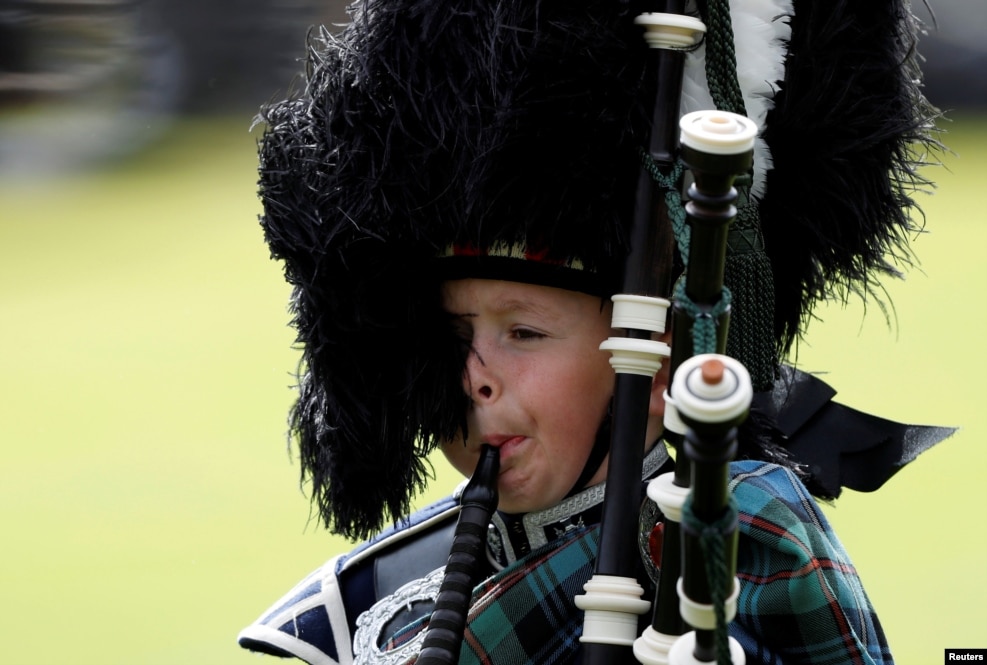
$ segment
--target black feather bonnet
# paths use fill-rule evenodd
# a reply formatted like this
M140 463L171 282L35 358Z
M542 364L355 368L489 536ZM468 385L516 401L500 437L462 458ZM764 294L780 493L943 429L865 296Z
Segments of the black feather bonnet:
M412 495L427 481L426 454L460 429L466 404L461 385L462 352L439 306L442 254L501 255L458 270L493 270L523 264L538 272L518 279L564 284L603 295L614 291L626 251L625 231L656 83L630 5L616 0L367 0L351 7L351 22L336 35L322 28L310 34L303 91L264 110L260 168L263 229L274 257L284 262L286 278L293 286L292 315L303 352L298 399L290 417L305 476L325 525L349 537L362 537L406 513ZM913 21L900 0L794 0L794 11L776 19L792 24L783 76L769 83L777 92L763 134L775 162L758 201L766 249L779 284L770 346L776 359L792 344L814 301L836 289L869 284L873 271L888 270L886 252L903 248L909 228L909 190L918 183L911 146L928 128L928 110L918 91L911 56ZM504 260L519 246L528 254Z

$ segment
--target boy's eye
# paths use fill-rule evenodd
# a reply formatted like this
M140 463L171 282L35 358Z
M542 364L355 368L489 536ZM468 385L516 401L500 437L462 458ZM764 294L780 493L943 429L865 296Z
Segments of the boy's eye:
M543 333L527 328L514 328L511 333L516 339L523 340L539 339L545 336Z

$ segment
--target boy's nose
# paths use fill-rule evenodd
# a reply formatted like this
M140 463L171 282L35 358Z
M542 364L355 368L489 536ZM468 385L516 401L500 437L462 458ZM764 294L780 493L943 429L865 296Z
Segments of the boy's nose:
M491 402L499 395L500 386L491 368L487 363L486 356L474 346L468 355L464 375L464 389L474 402Z

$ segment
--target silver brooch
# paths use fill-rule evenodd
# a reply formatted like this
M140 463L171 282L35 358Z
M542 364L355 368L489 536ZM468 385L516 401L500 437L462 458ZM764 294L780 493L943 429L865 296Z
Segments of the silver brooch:
M407 662L420 651L426 630L421 631L413 638L400 646L388 651L382 651L378 645L384 628L400 611L408 609L416 602L432 601L436 598L443 578L445 567L443 566L423 577L403 585L392 594L381 599L357 618L357 629L353 641L355 665L400 665Z

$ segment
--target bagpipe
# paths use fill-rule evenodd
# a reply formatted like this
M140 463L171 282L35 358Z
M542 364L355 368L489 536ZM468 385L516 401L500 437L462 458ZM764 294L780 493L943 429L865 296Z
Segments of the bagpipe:
M659 342L647 341L652 332L664 333L668 300L658 294L671 293L670 282L642 273L636 256L630 255L622 294L615 296L614 327L627 330L625 338L612 338L602 347L612 351L617 375L616 403L627 402L634 414L615 424L601 536L601 548L594 576L576 603L587 612L584 627L584 662L592 665L624 662L663 663L744 662L743 650L726 635L726 625L735 613L738 584L734 578L737 528L736 513L727 489L728 467L737 450L737 427L747 415L753 393L750 375L741 363L724 355L730 309L723 279L729 226L736 214L734 180L750 171L757 127L745 117L718 111L689 113L676 123L679 108L676 81L681 80L683 49L698 42L706 28L697 19L673 11L640 16L666 81L659 89L648 161L669 172L675 165L677 146L669 144L668 126L681 127L681 157L693 176L685 208L690 237L687 268L674 298L672 350L666 353ZM645 413L628 394L646 395L665 355L669 357L671 384L665 395L665 440L676 448L676 470L649 483L648 494L662 510L660 576L651 626L637 639L638 615L651 610L651 603L639 599L643 591L633 576L637 566L625 553L635 553L640 527L635 516L641 505L635 492L644 440ZM652 229L670 217L665 197L646 167L640 183L634 224L643 250L662 242ZM635 316L619 317L617 303L629 298L635 300ZM620 363L622 356L651 360L647 371L641 371L642 363ZM612 494L610 488L629 488ZM653 260L639 262L646 268Z
M595 572L574 604L584 611L581 660L588 665L641 662L645 664L744 663L744 653L727 629L737 610L737 508L728 491L729 465L738 451L738 429L756 401L789 440L789 452L815 469L822 496L838 496L843 486L870 492L927 448L949 435L949 429L905 426L878 419L831 402L833 391L815 378L778 365L778 353L789 349L813 300L824 298L830 283L872 285L869 271L891 272L884 256L903 246L900 231L908 228L909 190L924 185L908 145L935 147L928 130L935 113L917 91L911 16L896 3L889 2L861 29L830 20L803 3L809 16L778 42L804 41L807 24L819 30L814 43L837 71L816 82L817 66L805 52L780 58L789 95L767 129L750 121L736 75L730 9L726 2L700 2L707 24L687 12L684 0L664 0L662 8L638 16L657 77L650 135L638 177L622 287L613 300L613 327L625 333L602 343L616 373L609 463ZM793 255L782 262L780 293L758 293L762 285L746 286L741 334L770 340L754 353L727 353L732 294L725 286L728 247L741 204L748 214L758 176L752 167L757 140L775 143L772 191L791 191L758 203L778 245ZM676 470L649 482L647 494L665 516L662 524L642 525L641 476L652 381L664 362L669 363L670 386L665 395L663 444L675 449ZM791 144L810 142L796 125L804 120L837 143L816 151L848 154L858 182L848 185L837 168L816 160L813 173L792 167ZM460 643L447 625L465 626L469 575L458 568L446 597L459 596L461 617L425 636L429 646L419 663L457 663ZM705 40L708 84L714 108L681 116L686 55ZM659 571L653 603L639 583L642 543L652 526L659 537L653 564ZM867 32L890 26L886 41L874 44L868 66L858 70L843 39L868 39ZM495 510L495 502L462 518L463 534L478 534L485 526L475 516ZM877 110L859 115L846 98L851 87ZM746 220L740 235L764 257L760 226L752 234ZM671 309L671 348L655 338L664 333ZM476 560L483 546L477 535L467 559ZM836 429L848 443L836 442L825 432ZM828 126L837 117L849 121L845 129ZM639 635L639 625L650 610L651 624ZM840 192L847 200L834 204L830 192ZM792 219L791 229L778 226L779 218ZM769 328L751 333L752 321Z

